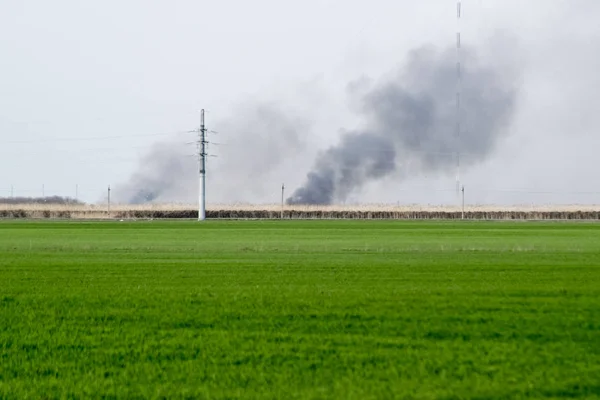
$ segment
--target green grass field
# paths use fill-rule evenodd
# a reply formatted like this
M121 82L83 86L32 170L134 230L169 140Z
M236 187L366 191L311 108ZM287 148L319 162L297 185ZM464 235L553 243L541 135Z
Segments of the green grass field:
M534 223L339 221L142 222L0 222L0 398L198 398L357 399L394 398L443 399L600 398L600 224Z

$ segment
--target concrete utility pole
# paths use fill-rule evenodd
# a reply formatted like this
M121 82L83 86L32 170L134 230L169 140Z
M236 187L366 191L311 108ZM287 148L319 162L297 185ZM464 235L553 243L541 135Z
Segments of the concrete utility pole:
M107 207L108 216L110 219L111 213L111 188L109 184L108 189Z
M207 142L206 140L205 113L204 108L201 111L201 123L199 131L199 161L200 165L199 172L199 204L198 221L204 221L206 218L206 156L207 158L206 147Z

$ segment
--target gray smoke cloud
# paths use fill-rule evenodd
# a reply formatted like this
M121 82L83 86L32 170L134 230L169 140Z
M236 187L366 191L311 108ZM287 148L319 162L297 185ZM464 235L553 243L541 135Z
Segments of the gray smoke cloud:
M210 121L210 114L206 115L210 128L217 126L219 135L209 133L208 153L219 157L208 159L208 183L226 197L245 196L260 193L263 188L263 182L253 177L264 177L289 159L290 150L299 151L304 147L305 133L308 125L303 120L292 118L280 106L267 102L249 102L238 105L230 117L219 121ZM117 202L132 204L176 202L197 202L199 171L198 158L193 156L197 149L192 143L185 144L198 138L192 135L173 141L158 143L142 158L137 169L126 181L115 187L114 197Z
M405 65L389 77L376 84L364 79L348 85L348 93L363 124L357 129L343 131L338 144L319 154L303 185L287 199L288 204L331 204L344 201L368 183L395 174L409 158L419 170L437 173L454 173L456 160L455 153L460 148L463 168L472 166L485 160L493 151L499 140L505 135L515 108L516 92L500 67L480 62L472 51L464 50L462 97L463 110L460 142L456 136L456 50L440 51L432 47L424 47L410 52ZM248 102L239 105L229 118L211 123L222 134L211 140L230 142L220 147L209 147L209 152L219 154L219 159L209 159L209 186L225 200L235 202L268 195L289 169L303 164L299 156L304 150L311 124L300 118L293 118L278 103ZM196 147L183 143L195 139L191 136L181 140L157 144L142 158L138 168L127 181L114 188L115 201L134 204L158 202L196 202L199 163L193 155Z
M138 168L127 181L115 187L114 194L116 202L132 204L150 203L157 200L166 201L174 201L180 197L182 192L189 191L193 193L192 185L198 170L196 158L191 157L195 148L183 143L164 142L155 144L141 160Z
M392 140L385 136L370 132L347 132L342 137L339 145L331 148L318 157L313 171L309 172L307 182L304 186L296 190L292 197L287 200L288 204L331 204L336 198L345 198L357 187L361 186L370 179L376 179L384 176L394 171L396 154Z
M358 98L357 107L364 120L364 128L343 133L339 143L319 154L303 186L297 189L287 200L287 204L330 204L344 200L351 194L361 189L366 182L390 175L396 171L401 157L415 159L422 170L439 173L453 172L458 148L465 157L461 164L466 167L472 166L486 159L493 151L500 138L505 135L515 108L516 92L502 72L494 68L493 64L481 64L472 51L465 51L464 55L461 103L461 119L462 123L460 139L457 138L456 108L457 74L455 50L439 51L431 47L425 47L410 52L406 65L390 78L375 86L356 84L351 85L351 95Z

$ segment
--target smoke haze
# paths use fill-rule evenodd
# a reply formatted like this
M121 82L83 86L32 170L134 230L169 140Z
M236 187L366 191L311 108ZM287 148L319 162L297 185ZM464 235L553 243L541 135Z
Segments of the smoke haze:
M164 142L155 144L141 160L137 169L127 181L115 187L114 194L116 201L124 203L138 204L151 202L156 200L171 201L177 198L187 191L192 191L190 184L193 176L195 160L190 156L193 152L193 147L177 143Z
M350 94L357 97L358 110L362 116L364 127L358 130L345 132L338 144L319 154L303 185L287 200L288 204L330 204L346 200L349 195L360 190L366 182L387 176L395 172L403 157L416 160L419 168L424 171L447 174L455 171L457 149L466 156L462 166L470 167L484 160L491 155L497 142L506 134L515 107L516 91L493 66L479 63L473 52L465 52L463 74L467 77L462 84L461 138L457 139L456 96L456 52L450 50L441 52L431 47L425 47L410 52L406 65L390 78L373 87L361 85L350 85Z
M308 124L297 118L291 118L285 110L274 104L267 102L251 102L238 105L229 118L209 125L218 126L219 134L209 132L208 139L207 152L218 157L207 159L209 173L207 179L212 188L217 188L220 194L236 201L241 201L244 197L259 194L264 190L263 180L283 163L294 160L289 154L298 153L304 148L302 132L308 129ZM198 183L198 158L193 155L198 151L193 143L173 142L163 142L155 145L141 160L137 169L128 180L115 188L115 198L118 202L136 204L155 202L192 202L196 200ZM236 139L231 143L220 143L221 139L232 138ZM189 140L197 140L196 136Z
M419 170L436 174L450 174L455 172L457 149L461 151L461 167L467 168L483 161L493 153L496 144L506 134L515 106L516 92L505 77L491 65L480 63L472 51L464 51L464 79L461 86L461 136L457 139L456 96L456 54L454 50L440 51L433 47L423 47L409 52L405 66L376 84L364 79L349 83L347 92L362 122L360 128L342 131L338 144L318 154L303 184L287 200L287 204L331 204L344 201L367 184L394 174L408 159ZM225 143L218 147L209 145L209 154L219 153L219 159L210 159L209 186L230 202L240 202L247 198L264 196L269 189L263 183L277 181L277 172L284 164L297 169L307 161L299 156L306 149L305 141L311 125L272 102L248 102L238 106L229 118L215 123L224 137L235 137L235 143ZM157 144L142 159L136 172L115 191L118 201L131 203L196 201L198 169L194 145L170 142ZM222 137L211 135L210 142L221 141Z

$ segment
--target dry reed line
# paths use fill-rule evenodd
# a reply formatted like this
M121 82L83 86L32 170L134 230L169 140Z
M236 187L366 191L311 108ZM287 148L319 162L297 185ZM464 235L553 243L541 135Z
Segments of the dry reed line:
M37 219L44 218L67 219L195 219L198 214L196 208L186 204L122 205L113 205L109 214L106 206L98 205L36 205L0 205L0 218L26 218ZM454 220L462 218L462 214L458 207L444 206L420 206L363 205L359 206L292 206L284 207L283 218L288 219L444 219ZM589 206L567 205L565 206L500 206L470 206L465 208L464 218L475 220L600 220L600 206ZM214 205L207 210L207 217L214 219L280 219L282 210L280 205L242 205L234 206L228 205L220 206Z
M286 212L313 213L320 212L432 212L460 212L462 207L449 205L423 205L419 204L407 205L383 204L362 204L358 205L286 205L282 208ZM465 212L600 212L600 205L555 205L524 204L520 205L465 205ZM45 212L58 213L62 212L81 213L106 214L108 209L107 204L86 204L82 205L56 204L0 204L0 211L13 211L20 210L33 213L41 213ZM112 213L133 212L176 212L197 210L197 205L181 203L161 203L157 204L132 205L128 204L112 204L110 208ZM230 211L243 212L256 211L281 212L281 205L275 204L209 204L206 211Z

